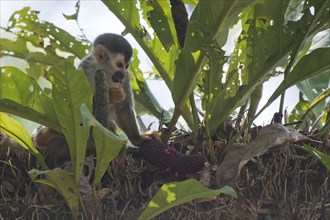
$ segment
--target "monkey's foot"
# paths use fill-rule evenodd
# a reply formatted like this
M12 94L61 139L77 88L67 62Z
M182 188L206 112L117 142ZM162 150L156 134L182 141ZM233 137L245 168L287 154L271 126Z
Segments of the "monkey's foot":
M158 167L162 170L170 174L172 178L176 180L180 180L185 179L190 177L194 174L203 169L207 162L206 158L201 155L190 155L182 154L181 152L177 152L175 148L169 147L158 140L154 139L145 141L139 145L139 151L142 158L154 165Z

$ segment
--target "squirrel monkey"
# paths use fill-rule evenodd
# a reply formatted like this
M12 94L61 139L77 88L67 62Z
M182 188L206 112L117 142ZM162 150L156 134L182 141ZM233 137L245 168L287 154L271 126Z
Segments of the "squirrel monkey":
M132 55L132 47L126 39L120 35L110 33L106 33L99 36L95 39L91 53L84 58L82 60L78 67L83 69L90 83L94 93L93 102L93 114L100 123L112 132L116 133L117 125L120 127L134 145L138 145L147 139L150 139L151 134L141 134L139 128L134 107L134 101L133 94L130 82L130 75L127 71L129 67ZM45 151L56 151L57 142L62 145L65 139L63 135L46 127L40 127L34 137L34 141L37 146L41 147L45 147ZM54 150L47 149L47 145Z
M111 131L115 133L117 129L117 125L121 128L128 137L132 144L137 145L141 143L145 138L140 133L134 109L134 100L130 80L130 75L127 71L129 67L133 51L131 46L127 40L120 35L108 33L100 35L96 38L93 44L93 48L91 54L84 58L79 66L83 69L89 80L94 92L94 104L93 109L96 119ZM108 88L108 93L104 94L105 89L106 85ZM109 103L102 103L103 100Z

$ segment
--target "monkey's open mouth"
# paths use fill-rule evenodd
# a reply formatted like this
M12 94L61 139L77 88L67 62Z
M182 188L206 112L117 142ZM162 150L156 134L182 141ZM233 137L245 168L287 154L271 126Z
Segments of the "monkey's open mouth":
M125 77L125 74L123 72L119 71L118 71L114 73L112 77L112 81L115 83L119 83L122 84Z

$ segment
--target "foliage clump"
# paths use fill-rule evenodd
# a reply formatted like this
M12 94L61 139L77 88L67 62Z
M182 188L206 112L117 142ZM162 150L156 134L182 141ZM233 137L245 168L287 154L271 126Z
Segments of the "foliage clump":
M37 11L25 8L12 14L8 27L1 27L15 39L0 38L1 55L25 60L27 64L25 71L13 66L1 67L0 77L1 155L0 161L1 187L0 209L2 218L84 218L97 215L106 219L166 218L171 219L293 218L318 219L330 219L328 177L330 168L329 145L330 118L329 113L329 73L330 65L329 32L330 0L288 1L260 0L234 1L198 1L194 0L148 1L125 1L103 0L104 5L126 26L125 33L130 33L140 45L153 64L156 76L164 81L171 93L175 106L173 111L165 111L150 91L139 65L137 51L134 52L131 68L132 84L137 105L159 119L161 137L181 154L202 152L208 160L207 165L198 176L203 186L192 179L176 183L156 167L146 162L131 147L123 150L124 138L116 136L102 126L92 115L92 92L82 71L75 68L73 60L83 58L90 49L89 41L83 37L78 39L50 23L39 19ZM7 114L14 115L33 121L63 133L69 145L71 161L51 167L33 143L23 126ZM266 126L254 126L254 119L279 97L281 98L278 111ZM296 85L299 91L299 100L292 112L288 114L284 109L285 91ZM86 146L90 135L95 139L96 157L86 157ZM232 49L226 49L225 44L231 41L230 29L239 27L238 39ZM279 75L284 78L277 88L263 88L266 81ZM64 15L69 20L78 20L80 1L77 1L75 15ZM177 128L180 115L189 127L183 131ZM265 90L272 94L263 106L259 106ZM192 13L189 18L184 4L191 4ZM141 24L142 19L148 26L149 33ZM219 188L227 184L233 188ZM47 82L45 86L40 86L41 82Z

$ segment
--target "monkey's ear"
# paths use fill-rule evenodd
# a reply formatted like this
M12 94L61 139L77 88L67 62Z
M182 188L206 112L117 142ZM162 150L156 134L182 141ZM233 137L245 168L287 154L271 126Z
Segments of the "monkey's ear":
M102 62L107 56L107 49L103 46L99 44L95 46L93 50L93 54L95 57L98 63Z

